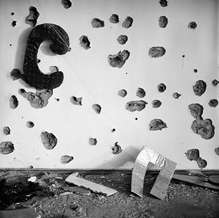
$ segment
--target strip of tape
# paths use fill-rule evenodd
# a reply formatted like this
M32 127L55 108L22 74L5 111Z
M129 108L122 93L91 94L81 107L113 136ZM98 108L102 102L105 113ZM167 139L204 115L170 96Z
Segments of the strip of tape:
M151 170L160 169L160 173L159 173L153 186L150 192L153 195L160 199L164 199L170 182L175 170L177 164L173 161L170 160L166 158L160 154L147 147L144 147L137 157L134 166L132 173L131 187L131 191L141 197L143 196L144 182L145 175L147 170L149 169Z

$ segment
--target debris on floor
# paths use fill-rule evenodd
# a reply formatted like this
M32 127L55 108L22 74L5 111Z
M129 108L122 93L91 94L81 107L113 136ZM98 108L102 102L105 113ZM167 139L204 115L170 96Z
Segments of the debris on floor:
M93 192L106 194L108 196L115 194L117 191L113 189L107 187L90 181L84 179L77 176L77 173L75 173L70 175L64 180L69 183L73 183L75 185L84 187L89 189L93 191Z

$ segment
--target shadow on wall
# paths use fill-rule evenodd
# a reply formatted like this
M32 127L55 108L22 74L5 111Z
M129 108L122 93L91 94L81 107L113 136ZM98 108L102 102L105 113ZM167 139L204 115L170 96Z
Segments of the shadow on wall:
M130 146L124 150L114 158L111 160L97 167L99 169L108 169L125 168L125 169L129 168L129 169L133 167L135 161L139 153L143 147L142 148L138 148L131 146Z

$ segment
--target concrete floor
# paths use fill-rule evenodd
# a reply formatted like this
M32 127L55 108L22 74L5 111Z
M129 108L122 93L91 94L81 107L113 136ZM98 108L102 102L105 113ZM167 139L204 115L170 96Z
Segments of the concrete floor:
M204 188L186 184L172 180L167 192L167 196L162 201L146 193L143 198L138 197L130 192L131 185L131 171L83 171L79 172L80 176L91 181L103 184L109 187L116 189L117 193L109 197L102 194L92 192L86 189L65 183L65 178L73 171L50 171L31 170L27 171L0 171L0 217L4 218L15 217L29 218L34 217L53 218L58 217L62 218L73 217L106 218L144 218L148 217L163 218L187 218L191 217L198 218L207 217L215 218L219 217L219 192ZM154 175L146 175L145 184L147 184L154 180ZM28 178L36 176L37 180L34 182L28 182ZM23 208L29 208L29 212ZM10 214L14 212L16 216ZM18 215L20 210L21 216ZM5 210L12 210L9 212Z

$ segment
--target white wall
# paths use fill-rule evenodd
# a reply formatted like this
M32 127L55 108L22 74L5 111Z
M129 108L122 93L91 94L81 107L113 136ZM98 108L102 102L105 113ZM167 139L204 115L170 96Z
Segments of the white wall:
M5 136L0 132L0 141L11 140L15 146L14 152L8 155L0 155L0 167L27 167L31 165L35 168L108 168L131 167L126 161L133 161L142 146L148 146L178 163L178 168L197 168L196 163L188 161L185 157L184 153L187 149L195 147L200 149L201 156L207 160L209 169L218 168L219 164L219 157L214 152L214 147L219 146L218 137L218 108L209 108L208 103L209 99L218 96L218 88L211 86L211 81L218 77L217 58L217 12L216 1L210 0L169 0L168 7L162 8L157 0L72 0L73 6L67 10L63 7L60 0L0 0L0 62L1 66L0 81L0 106L0 129L7 125L11 127L11 136ZM18 89L23 87L22 83L10 79L9 74L12 69L20 66L19 61L25 34L31 27L24 22L29 6L36 6L40 14L37 24L46 23L58 24L66 30L70 38L71 50L68 54L60 56L50 56L39 49L40 67L43 72L49 72L49 66L58 66L64 73L65 78L63 84L55 89L47 107L40 109L32 108L25 98L18 94ZM206 140L193 133L190 127L193 119L188 110L188 104L197 102L204 105L204 118L212 118L217 131L213 139ZM131 113L125 109L125 103L130 100L138 100L135 94L138 87L143 87L146 91L145 100L149 103L144 111ZM120 69L110 67L107 61L108 54L112 54L127 48L131 54L125 65ZM44 130L52 132L58 137L58 145L52 150L46 150L42 145L39 134ZM133 26L129 29L122 28L121 24L111 24L108 19L112 13L117 13L123 21L126 16L132 16L134 20ZM192 90L192 86L198 78L206 81L208 86L205 94L200 97L195 96ZM167 123L168 128L161 131L149 131L148 124L152 118L161 118ZM167 50L166 55L160 58L153 59L148 56L148 49L152 46L164 46ZM79 44L79 37L84 34L88 36L91 42L91 49L85 51ZM95 17L105 20L105 27L98 29L91 28L90 21ZM9 109L8 99L13 94L17 95L20 104L16 110ZM74 155L74 160L67 165L60 164L60 156L64 154ZM158 26L158 17L165 14L169 20L167 28L163 29ZM110 148L117 140L124 151L118 155L113 155ZM83 106L76 106L69 103L72 95L83 97ZM119 45L115 39L121 34L127 34L129 39L126 45ZM162 100L162 106L157 109L152 109L151 102L154 98ZM93 103L99 103L102 107L102 113L98 115L91 109ZM158 93L157 86L161 81L167 85L167 90L163 93ZM198 28L192 31L187 28L188 22L195 20L198 24ZM123 88L127 89L128 93L127 97L122 98L117 95L117 91ZM88 137L97 137L98 143L95 147L88 144ZM28 129L24 124L31 119L35 124L34 129ZM183 94L177 101L171 96L176 91ZM13 28L11 24L12 20L17 20L17 25ZM194 67L198 69L198 74L193 72ZM110 132L112 128L116 129L115 133ZM60 98L59 103L54 98ZM13 10L14 16L9 15ZM186 58L181 58L184 53Z

